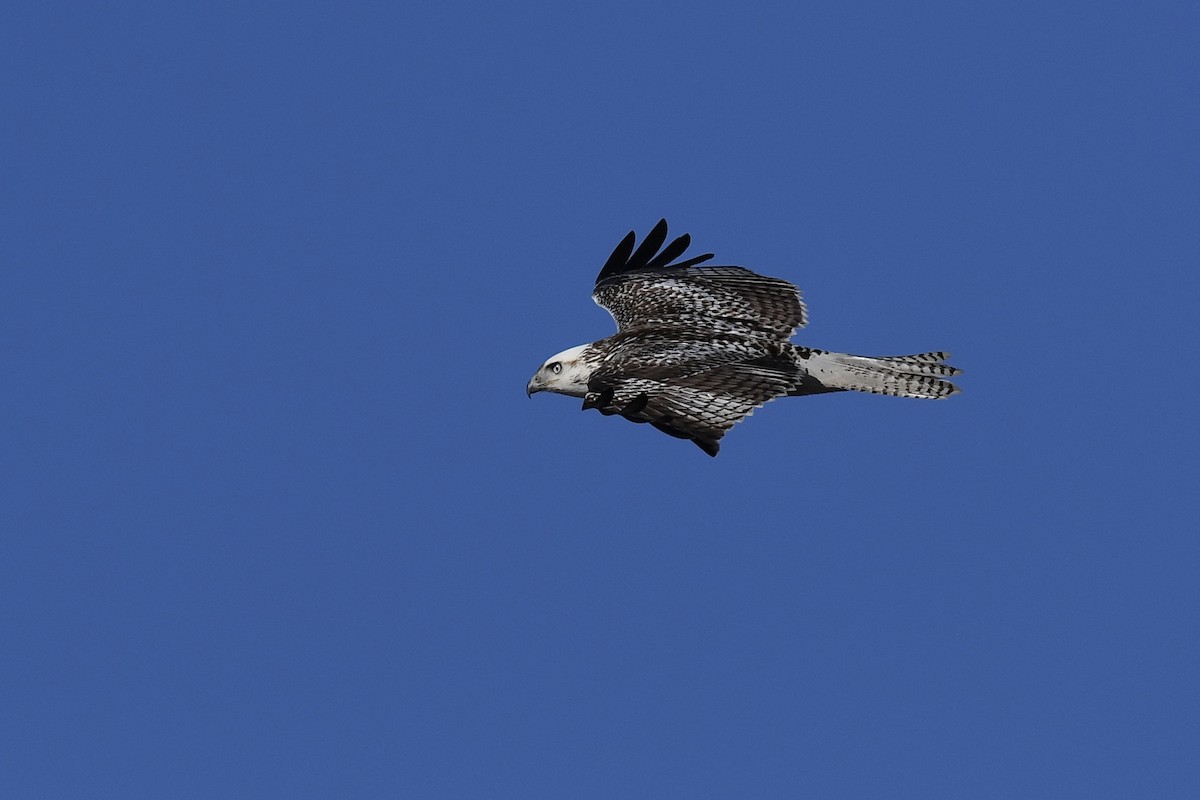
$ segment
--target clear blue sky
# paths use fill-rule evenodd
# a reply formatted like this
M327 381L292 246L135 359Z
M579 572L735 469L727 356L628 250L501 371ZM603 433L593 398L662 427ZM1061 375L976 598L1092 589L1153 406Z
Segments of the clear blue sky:
M1198 536L1195 306L1200 290L1200 11L1195 3L1036 3L551 4L165 3L8 3L0 30L0 796L7 798L1188 798L1200 796L1200 540ZM588 296L597 269L622 235L663 218L727 262L791 280L804 288L813 320L800 343L872 355L950 349L965 393L941 404L845 394L778 401L735 428L715 461L692 446L545 394L526 400L524 383L548 355L612 331Z

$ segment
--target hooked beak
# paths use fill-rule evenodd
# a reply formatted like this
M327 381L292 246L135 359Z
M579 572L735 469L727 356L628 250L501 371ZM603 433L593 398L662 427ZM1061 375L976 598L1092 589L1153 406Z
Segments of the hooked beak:
M526 387L527 397L531 398L534 393L541 391L541 387L537 383L536 376L530 380Z

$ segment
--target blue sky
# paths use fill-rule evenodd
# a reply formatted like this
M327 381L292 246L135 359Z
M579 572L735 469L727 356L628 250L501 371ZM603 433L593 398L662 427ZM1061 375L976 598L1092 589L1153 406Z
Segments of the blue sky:
M813 797L1014 798L1195 797L1200 790L1200 617L1194 305L1200 285L1200 67L1195 3L1042 3L562 4L148 4L9 4L0 27L0 346L4 375L0 401L0 796L16 798L421 797ZM647 231L662 216L700 250L802 286L812 315L800 343L872 355L950 349L965 393L939 404L845 394L773 402L726 437L720 457L554 396L524 397L525 381L549 354L609 334L612 322L588 297L596 270L627 230Z

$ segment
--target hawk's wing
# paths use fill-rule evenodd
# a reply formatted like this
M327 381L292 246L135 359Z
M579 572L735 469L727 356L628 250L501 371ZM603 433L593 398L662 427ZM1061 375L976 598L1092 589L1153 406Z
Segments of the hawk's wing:
M616 248L597 277L593 299L612 314L620 331L647 326L665 326L785 340L808 320L798 288L786 281L759 275L743 267L731 266L696 267L714 256L710 253L671 265L690 245L690 235L684 234L659 251L666 239L667 223L662 219L634 251L635 234L631 231Z
M785 395L795 389L801 377L791 359L776 349L777 353L763 353L736 361L720 361L721 355L708 362L623 364L608 372L603 368L591 377L583 409L596 408L606 415L619 414L632 422L650 423L658 429L675 437L691 440L712 457L718 454L720 439L732 426L772 399Z

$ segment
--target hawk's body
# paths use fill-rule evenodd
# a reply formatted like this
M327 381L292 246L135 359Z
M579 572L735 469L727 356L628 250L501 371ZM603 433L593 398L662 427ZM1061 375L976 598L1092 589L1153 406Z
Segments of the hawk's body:
M634 422L647 423L673 436L691 440L713 457L726 430L773 398L852 389L907 397L944 398L959 390L938 376L958 375L958 370L943 363L948 354L938 352L909 356L872 358L810 349L790 343L791 334L808 321L797 287L784 280L762 276L738 266L696 266L712 258L711 253L671 265L686 249L691 238L684 234L658 253L666 238L666 221L661 221L634 252L632 231L617 247L598 276L592 298L615 317L619 333L599 341L569 349L549 359L529 383L527 392L550 391L584 398L583 409L595 408L605 415L618 414Z

